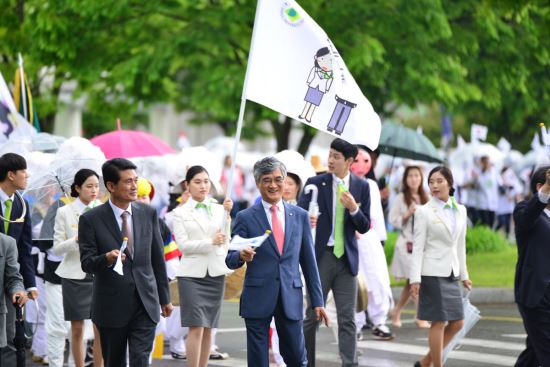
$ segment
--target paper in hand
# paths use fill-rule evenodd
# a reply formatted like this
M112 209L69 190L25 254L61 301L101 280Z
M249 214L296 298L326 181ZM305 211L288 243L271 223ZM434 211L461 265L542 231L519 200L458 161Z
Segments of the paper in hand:
M113 270L122 276L123 274L123 268L122 259L122 255L126 248L128 239L126 236L124 239L121 247L115 264L113 268Z
M271 233L271 230L266 230L265 234L257 237L251 238L243 238L237 235L233 237L229 245L229 250L239 251L249 247L255 248L260 246L268 237Z

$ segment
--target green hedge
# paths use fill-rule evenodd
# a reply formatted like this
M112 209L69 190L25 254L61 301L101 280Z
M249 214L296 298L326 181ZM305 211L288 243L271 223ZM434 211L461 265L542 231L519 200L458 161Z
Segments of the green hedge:
M480 225L470 228L468 228L466 238L466 249L468 254L481 253L486 253L499 252L507 249L513 246L505 237L502 233L496 232L485 226ZM390 264L392 259L396 240L398 236L398 232L388 232L388 238L384 246L387 263Z

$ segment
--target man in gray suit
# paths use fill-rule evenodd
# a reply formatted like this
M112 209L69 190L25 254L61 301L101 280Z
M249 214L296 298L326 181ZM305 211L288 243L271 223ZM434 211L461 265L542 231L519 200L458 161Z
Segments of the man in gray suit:
M16 241L11 237L0 233L0 268L4 268L4 272L0 272L0 289L3 289L13 303L16 303L20 306L24 305L27 299L22 277L19 271L19 265L17 260L18 256ZM0 299L0 347L7 347L6 326L6 316L8 308L14 306L10 304L6 304L6 297L1 296ZM3 365L0 358L0 366Z
M126 346L129 346L130 366L147 367L155 335L155 329L161 314L165 317L170 315L173 308L170 302L168 282L165 266L163 244L158 225L158 218L154 208L137 202L137 183L136 166L131 162L122 158L115 158L104 163L102 170L105 185L110 194L110 198L108 202L89 211L80 217L78 238L83 272L94 274L94 281L91 317L100 332L102 350L106 367L126 366ZM123 276L113 270L124 237L128 238L127 247L121 255L123 262Z

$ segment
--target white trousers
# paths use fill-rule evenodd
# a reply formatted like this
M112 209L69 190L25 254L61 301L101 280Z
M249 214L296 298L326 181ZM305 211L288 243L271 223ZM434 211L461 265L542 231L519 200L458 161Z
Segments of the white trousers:
M32 329L34 333L31 350L34 355L42 357L47 356L47 333L45 327L45 323L47 304L44 296L45 288L44 281L41 277L36 277L36 284L39 295L38 300L28 300L25 307L25 317L27 322L32 324Z
M64 320L63 302L61 285L45 282L45 299L48 306L46 312L46 316L45 329L47 333L47 354L50 367L62 367L64 358L65 341L69 337L70 323Z

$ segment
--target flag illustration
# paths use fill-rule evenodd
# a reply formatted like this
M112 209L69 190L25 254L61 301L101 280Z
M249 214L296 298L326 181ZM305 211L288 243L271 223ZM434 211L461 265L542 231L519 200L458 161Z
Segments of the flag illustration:
M353 144L363 144L374 150L378 145L381 129L380 119L350 73L335 46L324 31L294 0L258 0L254 32L249 59L247 81L244 94L246 99L262 104L280 113L320 130L342 138Z

